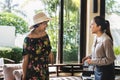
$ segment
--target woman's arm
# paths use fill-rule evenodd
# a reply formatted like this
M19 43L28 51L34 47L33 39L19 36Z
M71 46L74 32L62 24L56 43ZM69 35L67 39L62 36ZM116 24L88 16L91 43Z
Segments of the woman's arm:
M22 66L23 72L22 80L26 80L26 74L27 70L28 62L29 55L28 54L24 56L23 57L23 62Z
M49 58L49 62L50 64L54 64L54 54L51 52L50 51Z
M97 55L96 59L94 59L94 60L90 61L91 64L99 65L99 66L102 66L102 65L108 65L114 62L115 59L114 50L113 50L113 43L112 43L112 40L109 39L103 40L102 45L98 46L98 48L96 48L97 50L96 49L97 52L96 55ZM100 47L100 48L99 48Z

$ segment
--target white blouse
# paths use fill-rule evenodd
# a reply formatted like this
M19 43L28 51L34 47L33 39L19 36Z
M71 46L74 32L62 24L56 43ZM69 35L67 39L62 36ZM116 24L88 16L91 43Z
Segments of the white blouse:
M99 66L108 65L114 62L115 58L114 52L113 49L113 42L109 36L105 33L103 33L102 36L98 37L96 37L96 38L93 45L92 52L92 59L91 64L98 65Z

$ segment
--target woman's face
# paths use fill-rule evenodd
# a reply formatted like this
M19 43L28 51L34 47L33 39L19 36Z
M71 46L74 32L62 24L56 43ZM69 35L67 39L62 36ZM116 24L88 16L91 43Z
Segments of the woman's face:
M46 28L48 25L48 21L45 21L41 23L40 24L38 28L38 29L42 30L46 30Z
M91 31L91 32L96 34L99 30L100 32L100 26L97 26L97 25L94 20L92 20L90 25Z

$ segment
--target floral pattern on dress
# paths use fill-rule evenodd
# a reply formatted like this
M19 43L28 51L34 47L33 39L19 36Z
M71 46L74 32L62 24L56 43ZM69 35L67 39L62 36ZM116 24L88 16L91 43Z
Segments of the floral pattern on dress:
M27 77L27 80L49 80L49 76L48 65L49 61L48 63L48 56L51 50L50 40L49 39L48 35L38 38L32 38L26 37L24 40L23 48L23 52L22 54L23 56L27 54L29 54L29 60L27 70L27 75L26 73Z

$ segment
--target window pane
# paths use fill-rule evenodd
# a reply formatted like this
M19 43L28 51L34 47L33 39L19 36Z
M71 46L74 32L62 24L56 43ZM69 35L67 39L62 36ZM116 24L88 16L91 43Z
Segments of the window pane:
M65 8L64 13L64 27L63 42L63 63L76 63L80 61L79 59L80 55L79 57L80 53L79 55L80 51L79 53L80 50L79 49L80 33L80 0L64 0L64 10Z

